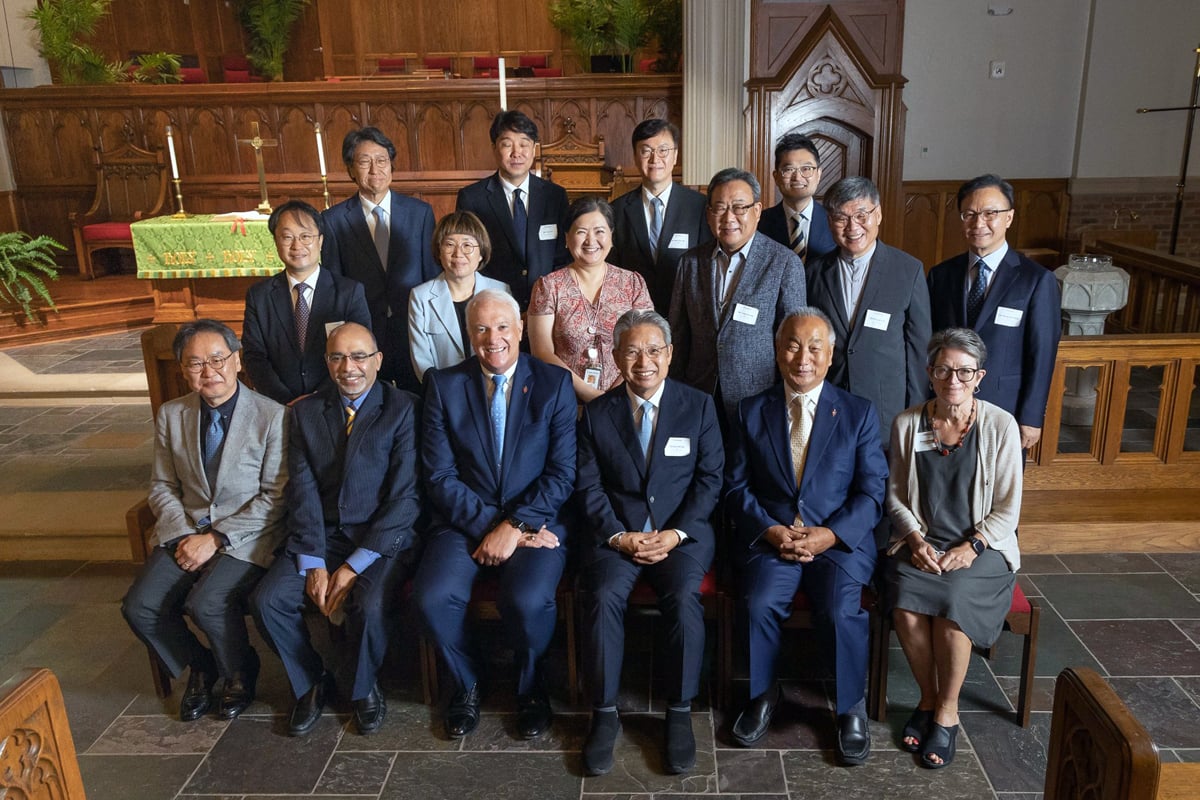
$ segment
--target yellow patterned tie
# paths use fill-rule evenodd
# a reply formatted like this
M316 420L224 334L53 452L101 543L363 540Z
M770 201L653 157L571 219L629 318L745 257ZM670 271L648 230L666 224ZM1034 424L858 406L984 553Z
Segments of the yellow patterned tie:
M345 408L347 417L346 422L346 434L348 438L350 436L353 428L354 419L356 414L356 410L353 405L347 405Z

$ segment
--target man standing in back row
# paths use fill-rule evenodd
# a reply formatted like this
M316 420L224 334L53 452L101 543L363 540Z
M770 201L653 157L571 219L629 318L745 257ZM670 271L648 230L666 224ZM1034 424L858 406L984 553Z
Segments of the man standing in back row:
M789 133L781 138L775 147L773 179L783 198L780 203L765 210L762 215L761 230L767 236L794 251L806 265L812 259L834 251L836 247L828 225L825 208L814 199L822 177L817 145L803 134Z

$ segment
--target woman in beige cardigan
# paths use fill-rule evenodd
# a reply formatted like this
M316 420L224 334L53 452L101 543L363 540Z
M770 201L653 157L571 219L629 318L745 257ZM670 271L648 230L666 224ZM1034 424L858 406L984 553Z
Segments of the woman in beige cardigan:
M986 347L975 330L951 327L934 335L927 348L927 369L935 397L896 416L891 435L887 508L893 528L888 584L895 629L922 696L902 735L902 748L921 754L922 765L936 770L953 760L958 732L958 699L970 658L972 643L987 647L999 637L1010 604L1019 561L1016 534L1021 498L1023 457L1017 423L1009 413L974 396L985 374Z

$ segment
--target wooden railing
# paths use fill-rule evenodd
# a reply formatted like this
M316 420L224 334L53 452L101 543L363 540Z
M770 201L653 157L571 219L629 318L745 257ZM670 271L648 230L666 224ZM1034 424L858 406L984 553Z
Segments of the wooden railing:
M1087 249L1089 254L1111 256L1114 265L1126 270L1130 275L1129 299L1125 307L1108 318L1107 330L1112 333L1138 334L1175 333L1200 333L1200 262L1141 247L1101 239Z

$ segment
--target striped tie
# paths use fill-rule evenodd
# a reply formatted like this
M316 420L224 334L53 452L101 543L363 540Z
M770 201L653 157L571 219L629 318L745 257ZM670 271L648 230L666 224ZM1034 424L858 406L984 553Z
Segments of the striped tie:
M348 404L345 406L346 414L346 434L348 438L351 434L356 414L356 408L352 405Z
M796 215L791 218L793 225L789 245L792 250L803 260L806 254L806 240L801 223L801 215Z
M306 297L308 285L302 282L295 285L296 301L294 315L298 345L301 352L305 349L307 333L309 323L310 307Z

